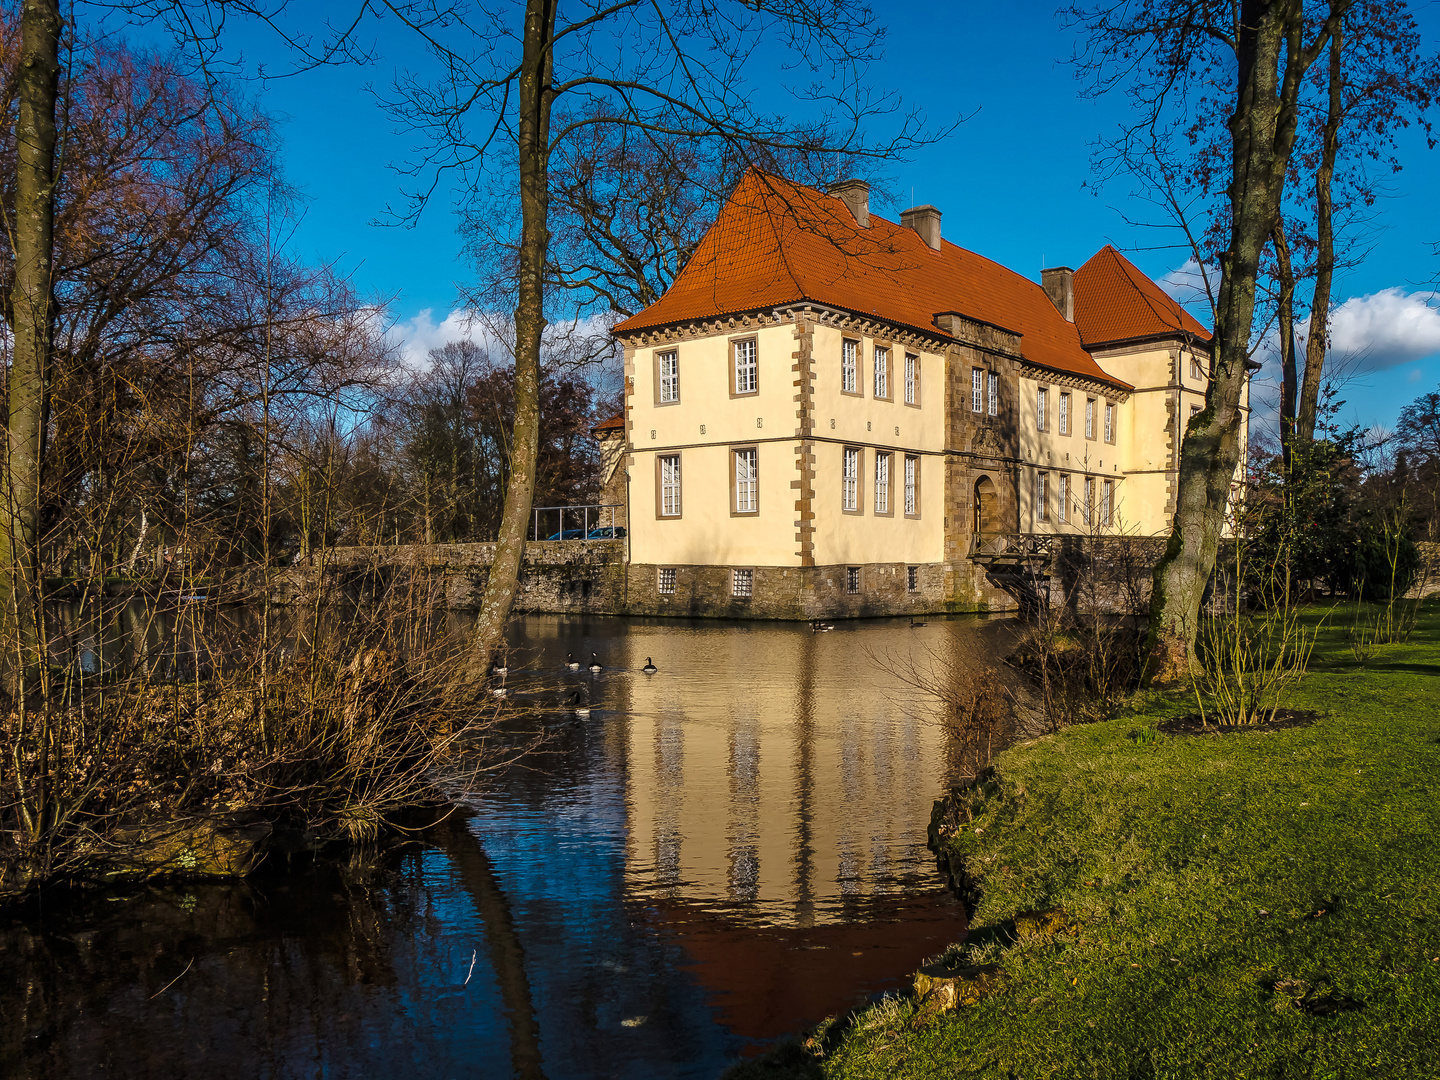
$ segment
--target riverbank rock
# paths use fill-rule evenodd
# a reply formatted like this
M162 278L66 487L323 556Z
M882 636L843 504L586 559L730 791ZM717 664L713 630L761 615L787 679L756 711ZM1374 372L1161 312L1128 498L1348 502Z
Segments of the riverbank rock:
M1062 908L1054 907L1048 909L1027 911L1017 914L1014 919L1015 937L1022 942L1047 942L1059 937L1072 935L1078 931L1079 923Z
M918 1006L915 1018L916 1025L936 1015L975 1005L983 998L999 991L1003 985L1004 976L998 964L993 964L950 967L943 964L934 964L921 969L914 977L914 991Z

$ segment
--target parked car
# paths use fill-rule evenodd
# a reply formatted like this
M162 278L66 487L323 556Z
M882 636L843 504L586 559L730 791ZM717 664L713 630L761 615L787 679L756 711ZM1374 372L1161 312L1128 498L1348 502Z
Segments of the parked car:
M620 539L626 537L626 527L605 526L591 529L587 535L587 539L595 540L600 539Z
M555 541L575 539L582 539L586 537L586 532L584 528L567 528L548 537L546 539L550 541Z

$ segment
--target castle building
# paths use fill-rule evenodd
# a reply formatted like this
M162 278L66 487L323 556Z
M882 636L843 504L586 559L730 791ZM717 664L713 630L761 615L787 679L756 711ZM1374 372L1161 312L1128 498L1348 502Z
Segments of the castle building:
M905 210L898 225L869 212L868 185L852 180L825 193L752 170L741 182L669 290L653 305L614 327L625 356L626 412L597 430L613 464L607 498L626 504L629 611L803 618L1005 607L980 557L987 543L1068 534L1165 535L1172 524L1181 438L1190 416L1204 406L1210 333L1108 244L1080 267L1044 269L1039 284L941 237L941 212L930 205Z

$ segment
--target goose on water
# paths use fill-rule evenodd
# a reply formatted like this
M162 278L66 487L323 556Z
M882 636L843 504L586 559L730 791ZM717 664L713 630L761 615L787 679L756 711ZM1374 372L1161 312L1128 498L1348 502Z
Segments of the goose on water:
M603 670L603 666L599 662L596 653L592 652L588 668L592 672L599 672Z
M575 660L572 653L567 653L566 661L566 665L569 670L578 670L580 666L579 662Z
M652 662L652 658L647 656L647 660L646 664L642 669L643 673L652 674L656 673L658 669Z
M491 693L494 697L501 698L507 696L509 692L507 688L500 686L492 688Z
M491 676L505 676L508 672L508 663L492 663L490 670Z
M910 627L915 628L923 627L927 624L923 621L917 622L913 616L910 619Z
M810 626L812 632L819 633L831 631L835 629L835 624L816 619L811 621Z
M591 710L588 702L582 701L582 695L578 690L569 698L569 703L574 709L577 716L582 717L586 717L590 715Z

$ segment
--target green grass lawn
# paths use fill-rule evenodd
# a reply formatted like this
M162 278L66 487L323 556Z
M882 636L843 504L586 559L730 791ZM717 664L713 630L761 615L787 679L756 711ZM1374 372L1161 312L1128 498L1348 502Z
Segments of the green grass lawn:
M1311 727L1213 736L1155 736L1155 722L1194 709L1192 701L1151 697L1143 712L1014 747L999 758L991 795L955 843L983 889L965 962L1000 962L1007 988L970 1008L918 1024L910 1001L889 1001L859 1016L818 1059L795 1048L737 1070L737 1076L930 1077L1355 1077L1440 1077L1440 606L1431 604L1407 643L1379 647L1362 667L1346 642L1352 607L1329 611L1308 673L1287 704L1323 713ZM1019 942L1002 928L1020 912L1059 905L1080 923L1074 935L1056 940Z

